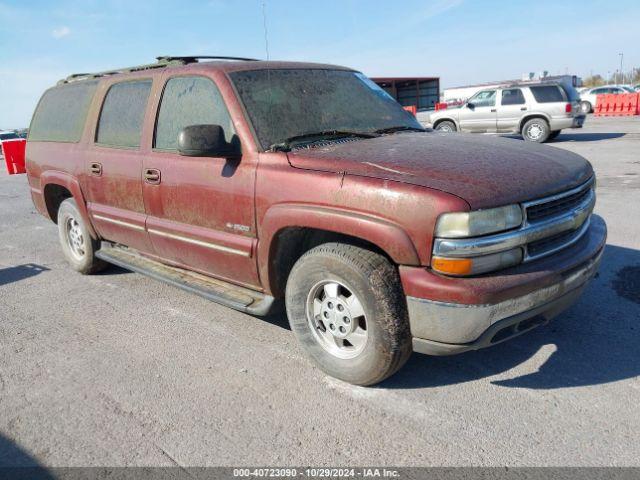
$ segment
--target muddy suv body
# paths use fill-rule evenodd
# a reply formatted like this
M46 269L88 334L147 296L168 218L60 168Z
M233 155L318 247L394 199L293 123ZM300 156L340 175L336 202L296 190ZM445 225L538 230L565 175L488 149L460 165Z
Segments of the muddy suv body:
M313 64L247 61L198 61L193 58L164 58L157 64L113 72L71 77L44 93L32 120L26 154L29 185L36 209L58 224L61 246L73 269L91 274L111 262L163 280L231 307L257 315L271 312L284 301L291 326L306 352L326 373L362 386L377 383L395 372L413 351L440 355L480 348L511 338L549 320L574 302L596 270L605 243L606 227L600 218L591 214L595 200L594 172L588 162L574 153L528 143L484 137L456 137L422 130L415 119L362 74L346 68Z

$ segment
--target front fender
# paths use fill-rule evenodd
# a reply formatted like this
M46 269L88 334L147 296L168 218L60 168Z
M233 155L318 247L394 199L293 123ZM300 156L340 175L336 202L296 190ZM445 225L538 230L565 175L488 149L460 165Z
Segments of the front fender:
M257 258L262 285L266 286L270 285L270 267L269 262L271 246L280 231L289 227L311 228L343 234L362 239L375 245L385 252L396 263L402 265L420 265L420 259L417 250L407 233L398 225L383 219L370 215L334 208L304 204L279 204L270 208L265 214L261 223L257 254Z

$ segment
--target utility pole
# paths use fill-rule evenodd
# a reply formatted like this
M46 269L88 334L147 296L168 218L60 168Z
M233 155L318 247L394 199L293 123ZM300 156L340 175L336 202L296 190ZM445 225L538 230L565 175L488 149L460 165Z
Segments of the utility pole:
M620 72L622 80L619 83L623 84L624 83L623 64L623 53L619 53L620 59Z

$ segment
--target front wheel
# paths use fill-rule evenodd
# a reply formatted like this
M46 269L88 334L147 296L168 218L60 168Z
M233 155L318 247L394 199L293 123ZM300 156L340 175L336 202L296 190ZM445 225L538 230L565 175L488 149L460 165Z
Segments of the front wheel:
M395 373L409 358L411 351L411 337L405 300L396 268L382 255L359 247L337 243L327 243L310 250L296 262L287 280L286 293L286 307L291 328L309 357L327 374L353 384L370 385L378 383Z
M103 261L95 257L95 253L98 249L99 245L98 241L93 239L90 235L74 199L68 198L61 203L58 212L57 221L59 233L59 238L64 255L68 263L77 271L84 274L95 273L105 268L108 265Z
M550 129L549 125L547 121L541 118L534 118L527 121L524 125L522 129L522 135L525 140L538 143L542 143L548 140L550 133Z
M446 120L448 121L443 121L438 124L435 129L437 131L448 133L456 132L456 128L455 124L451 121Z

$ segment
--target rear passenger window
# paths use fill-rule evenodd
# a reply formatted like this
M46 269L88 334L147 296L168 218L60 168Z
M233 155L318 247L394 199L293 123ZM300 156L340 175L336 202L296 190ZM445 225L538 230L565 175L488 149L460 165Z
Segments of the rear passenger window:
M53 87L45 92L36 109L29 130L29 141L44 141L76 143L80 141L90 105L97 87L97 81L80 81Z
M558 86L552 85L546 86L540 86L530 87L534 97L538 103L543 103L564 102L566 101L564 97L562 92Z
M511 89L507 90L502 90L502 105L516 105L525 104L525 99L523 94L520 89Z
M225 133L226 140L230 143L235 133L231 119L225 104L217 87L211 80L203 77L177 77L169 80L166 84L158 114L154 147L163 150L176 150L178 134L185 126L204 124L213 124L220 125Z
M151 79L142 81L133 81L114 84L108 91L103 104L96 135L96 143L107 146L126 147L134 148L139 147L146 106L152 83Z

